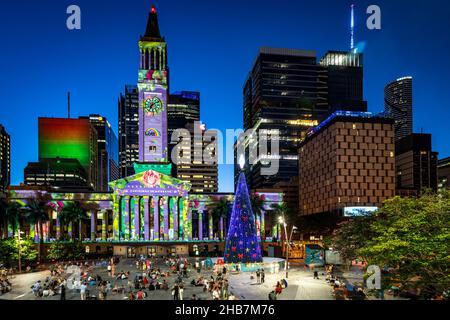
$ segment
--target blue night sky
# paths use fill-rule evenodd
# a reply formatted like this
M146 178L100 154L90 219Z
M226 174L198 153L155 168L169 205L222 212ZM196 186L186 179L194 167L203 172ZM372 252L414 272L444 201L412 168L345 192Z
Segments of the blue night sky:
M37 161L37 117L42 116L66 117L66 91L72 91L72 116L97 113L107 117L117 131L117 99L125 84L134 84L137 80L138 58L137 42L140 34L144 33L151 0L49 0L29 1L0 1L0 38L2 43L0 53L0 121L12 136L12 184L23 182L23 170L28 161ZM309 1L296 0L260 1L154 0L158 10L161 32L168 42L171 77L171 91L192 90L201 92L202 119L209 128L234 129L242 127L242 87L260 46L267 46L317 50L319 58L328 50L346 50L349 46L349 7L352 2L345 0ZM412 1L400 0L378 1L356 1L356 42L365 41L365 98L369 101L369 111L378 112L383 110L383 88L386 83L399 77L409 75L414 76L414 130L433 133L433 147L442 157L450 156L449 136L450 102L449 78L450 62L447 55L450 51L449 22L450 3L445 0ZM382 30L370 31L365 27L366 9L371 4L378 4L382 11ZM71 4L80 5L82 13L82 31L69 31L66 27L66 8ZM233 167L229 165L220 167L220 191L233 191Z

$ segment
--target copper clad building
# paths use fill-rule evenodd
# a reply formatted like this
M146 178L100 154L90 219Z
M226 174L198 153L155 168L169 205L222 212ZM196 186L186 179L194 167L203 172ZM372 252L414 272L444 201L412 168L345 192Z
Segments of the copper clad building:
M308 136L300 146L299 153L299 206L301 215L309 215L328 212L340 215L351 215L352 210L359 209L380 207L385 200L395 195L395 144L394 121L384 116L370 113L337 111L317 127L309 132Z

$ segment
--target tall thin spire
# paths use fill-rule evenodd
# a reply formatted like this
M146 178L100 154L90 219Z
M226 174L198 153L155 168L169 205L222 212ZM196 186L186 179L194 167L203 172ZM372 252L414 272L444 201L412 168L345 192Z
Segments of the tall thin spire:
M67 94L68 110L68 117L70 120L71 116L71 94L69 90Z
M161 39L161 36L158 22L157 11L154 5L153 4L150 11L145 34L145 37L150 38Z
M353 51L355 47L354 42L354 28L355 24L354 13L354 9L355 5L353 3L351 6L351 37L350 46L350 50Z

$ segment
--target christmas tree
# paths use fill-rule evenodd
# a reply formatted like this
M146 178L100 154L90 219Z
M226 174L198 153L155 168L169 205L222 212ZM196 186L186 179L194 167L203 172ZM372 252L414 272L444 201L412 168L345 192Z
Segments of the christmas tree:
M247 185L245 176L242 172L239 177L229 228L225 246L225 255L224 259L225 263L259 263L263 261L262 259L261 250L257 234L255 219L252 209Z

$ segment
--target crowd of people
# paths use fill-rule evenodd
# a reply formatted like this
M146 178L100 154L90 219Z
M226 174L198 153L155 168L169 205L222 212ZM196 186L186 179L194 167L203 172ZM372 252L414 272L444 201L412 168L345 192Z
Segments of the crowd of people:
M234 296L229 292L229 283L227 277L226 278L227 273L227 269L224 265L221 270L214 270L213 273L209 279L205 277L201 276L198 278L192 280L191 285L198 287L203 287L203 292L207 292L211 294L213 300L230 300L230 296L234 300Z
M337 276L332 272L328 271L324 279L332 286L333 290L333 294L336 300L363 300L368 299L362 287L355 286L347 282L343 279ZM319 279L317 271L314 271L314 278Z

